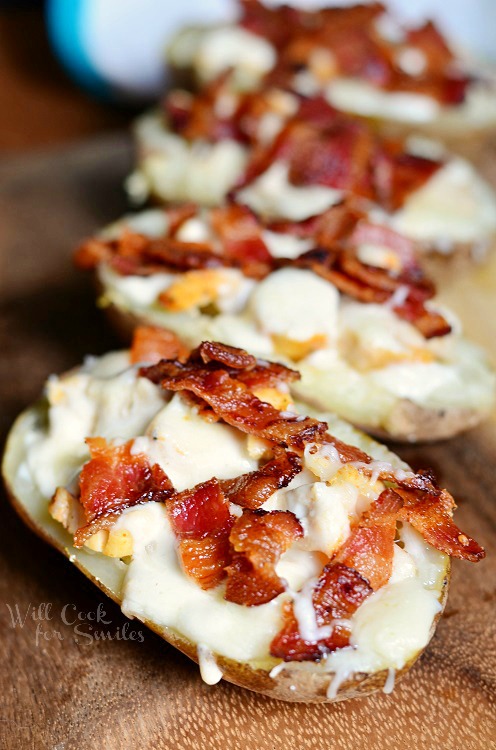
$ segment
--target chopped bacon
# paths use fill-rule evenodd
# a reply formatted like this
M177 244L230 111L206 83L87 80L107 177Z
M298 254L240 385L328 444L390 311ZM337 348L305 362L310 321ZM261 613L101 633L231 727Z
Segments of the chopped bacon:
M139 326L134 331L132 344L130 352L130 360L132 364L154 363L164 359L185 359L188 355L189 351L177 336L177 335L170 330L153 326Z
M272 258L262 238L262 227L254 215L246 206L231 204L227 206L211 209L211 222L213 230L217 233L222 244L223 251L227 257L233 261L241 264L246 275L260 276L265 274L272 264Z
M485 557L485 551L475 540L461 532L452 519L453 510L455 506L452 496L445 490L440 490L437 495L414 489L408 489L404 486L396 488L396 492L403 498L404 505L400 513L400 518L407 521L423 536L425 540L435 548L453 557L476 562Z
M116 239L109 240L99 239L91 239L82 244L75 252L74 263L83 270L93 270L102 263L108 263L120 275L151 275L166 269L173 272L232 265L228 259L215 253L208 243L182 242L172 237L152 238L126 230Z
M216 342L203 342L191 355L189 360L190 364L195 358L200 362L207 364L211 362L215 362L230 369L239 370L251 370L256 366L257 362L254 356L239 348Z
M179 553L184 570L189 576L194 578L203 590L210 589L220 584L226 575L225 569L231 559L231 551L228 529L222 529L199 539L186 538L179 541Z
M455 58L446 41L439 31L431 21L427 21L424 25L407 31L407 43L408 47L412 47L419 51L424 55L425 65L429 72L435 75L453 65ZM424 68L422 74L426 73Z
M225 576L224 569L230 560L229 534L233 523L229 508L229 502L223 492L219 481L215 478L195 486L195 487L176 494L167 501L167 509L173 530L180 541L179 551L185 572L192 577L204 588L216 586Z
M109 444L103 437L87 438L91 458L82 469L79 481L80 489L80 501L87 520L91 524L91 533L84 527L75 533L75 546L82 546L86 538L97 530L100 520L105 527L104 518L120 513L125 509L151 500L163 502L173 493L173 487L168 477L157 464L150 465L145 455L132 453L133 440L121 445Z
M327 424L309 417L301 417L283 414L270 404L257 398L241 380L234 377L226 370L198 365L193 354L191 360L184 364L164 361L150 368L143 368L140 373L154 382L160 382L163 388L175 391L190 391L207 403L220 418L243 432L253 434L300 453L304 450L305 443L321 439L327 429Z
M405 300L392 305L396 314L415 325L425 338L446 335L451 331L451 326L441 314L427 309L424 303L434 295L434 286L416 268L394 275L386 269L366 264L360 261L355 250L347 251L318 248L300 255L293 263L297 266L309 269L332 283L341 292L363 303L384 304L393 298L395 291L402 287L406 287L407 293Z
M270 652L272 656L288 661L320 661L324 655L340 648L346 647L349 643L350 630L344 623L333 624L334 620L348 620L368 596L372 593L372 589L366 580L356 571L341 563L332 562L325 567L313 591L312 600L318 627L332 627L331 634L317 641L305 641L300 634L292 605L285 606L283 627L270 644Z
M289 165L289 178L292 183L304 185L322 185L345 191L352 195L372 200L389 211L395 211L403 205L410 194L421 188L441 166L442 162L408 153L404 141L381 138L369 125L330 109L326 110L318 99L304 101L297 112L268 147L256 149L246 169L243 184L248 184L264 172L277 160L282 160Z
M174 131L188 140L203 139L215 143L226 139L239 140L244 140L236 117L237 103L233 101L233 111L225 116L219 113L218 100L223 96L235 97L232 93L224 92L225 76L221 76L206 86L194 96L182 90L173 90L167 96L164 102L164 109Z
M400 263L402 271L420 277L422 273L419 263L414 241L410 238L400 234L387 225L374 224L365 220L361 220L356 225L350 238L350 244L355 247L362 245L369 245L388 248L394 252Z
M277 49L277 63L266 77L266 83L286 88L294 86L294 74L311 66L314 50L329 50L333 64L329 66L328 81L338 74L364 80L377 87L394 91L409 91L430 96L444 104L459 104L464 100L470 79L456 71L456 61L445 40L432 22L407 32L403 43L391 42L381 35L376 23L385 10L383 4L377 3L340 8L328 8L307 12L286 7L268 8L256 0L243 0L241 25L253 32L267 38ZM400 66L401 52L413 48L423 56L424 65L420 71L409 72Z
M334 558L334 562L339 562L355 570L368 581L372 589L376 590L388 582L392 572L394 545L398 515L403 503L400 496L393 489L386 489L379 496L366 513L362 517Z
M441 165L440 161L405 152L404 143L383 141L377 144L372 161L373 179L376 201L388 211L393 212L401 208L410 194L420 189L439 169Z
M277 510L269 512L261 510L244 510L242 516L235 521L229 538L233 549L232 560L227 569L226 600L247 606L256 606L266 603L285 590L285 585L277 574L275 569L281 554L287 550L295 540L303 536L303 530L295 515L288 511Z
M228 499L240 506L252 510L257 509L272 496L275 491L287 487L292 480L301 472L303 467L301 459L295 454L276 447L274 451L274 457L267 462L262 468L235 478L221 481L222 490Z
M176 494L167 502L167 508L173 529L179 537L201 538L207 534L220 530L228 525L230 517L229 504L217 479L212 479Z

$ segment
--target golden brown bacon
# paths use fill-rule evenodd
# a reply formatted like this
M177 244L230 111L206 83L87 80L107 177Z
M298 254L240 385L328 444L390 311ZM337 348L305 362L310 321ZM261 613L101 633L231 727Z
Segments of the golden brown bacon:
M274 451L274 455L262 468L235 478L221 481L221 487L226 497L242 507L252 510L257 509L272 496L274 492L287 486L302 470L303 466L300 458L295 454L276 447Z
M226 206L212 209L210 217L212 228L219 238L223 252L232 262L240 265L246 275L260 277L266 274L273 265L273 260L262 238L262 228L255 216L247 207L234 204L230 204Z
M133 441L120 445L109 444L104 438L98 437L86 439L91 457L82 469L79 481L80 493L79 499L88 523L75 533L75 546L79 547L100 528L104 528L109 525L108 519L116 520L116 514L120 514L125 509L152 500L164 502L173 492L173 487L168 477L157 464L150 466L146 456L139 454L134 456L131 452Z
M265 171L277 160L282 160L289 165L289 180L296 185L311 185L318 184L342 190L353 196L370 199L389 211L395 211L403 205L407 197L425 184L441 166L443 162L408 153L405 140L393 140L379 136L368 124L336 111L322 98L317 97L302 101L298 110L268 147L255 149L245 172L243 184L248 184Z
M333 560L357 571L363 578L367 580L373 590L377 589L386 584L392 573L395 534L399 512L403 505L401 497L393 489L385 489L363 516Z
M334 285L342 293L365 304L383 304L393 300L392 308L397 315L411 323L427 338L446 335L451 332L451 326L441 314L427 309L424 304L434 296L435 289L433 284L416 271L394 274L385 269L363 263L354 250L338 250L318 248L303 254L293 261L293 265L311 270ZM406 292L395 304L394 299L395 292L404 288Z
M224 569L230 559L229 535L233 521L229 509L229 502L223 492L219 481L214 478L193 488L175 494L167 501L166 505L172 527L179 540L179 552L185 572L196 580L202 588L206 589L218 585L225 575Z
M272 656L288 661L318 661L326 654L349 645L350 630L345 623L333 624L334 620L348 620L363 602L372 592L371 586L358 572L341 563L330 563L323 570L313 591L312 600L318 628L330 628L330 633L315 641L305 641L299 631L292 604L285 604L283 627L270 644L270 652Z
M295 259L278 259L271 257L261 239L263 226L248 209L235 205L211 211L212 224L218 239L210 244L184 243L173 237L149 238L126 230L120 238L112 240L95 239L87 241L75 253L75 264L84 269L96 268L100 263L107 263L121 275L148 275L165 270L171 273L226 266L240 269L245 275L260 279L279 267L290 266L308 268L335 285L340 292L364 303L384 303L390 300L398 289L406 290L399 302L392 307L396 314L412 323L428 338L447 334L452 329L441 314L426 309L425 302L434 295L434 286L424 276L416 261L411 243L390 229L365 222L360 211L350 205L337 206L316 217L300 223L280 223L271 229L314 239L316 247ZM398 267L391 270L366 264L358 259L356 245L368 242L372 242L388 247L396 257ZM190 214L186 207L183 213L171 208L170 215L179 214L175 223L177 227Z
M399 514L399 518L408 522L423 536L425 540L435 548L453 557L476 562L485 557L485 551L475 540L461 532L454 522L452 516L455 505L453 498L446 490L439 490L437 495L399 485L396 490L403 500L404 504Z
M186 363L164 361L149 368L143 368L140 373L166 389L176 391L190 391L196 396L206 402L216 415L243 432L253 434L299 453L303 451L306 443L321 440L327 431L327 424L311 418L282 413L268 403L262 401L253 394L244 382L226 369L220 368L215 362L199 363L198 359L202 351L202 344L197 351L192 354Z
M266 603L285 590L285 585L276 573L275 568L282 553L288 549L295 540L303 536L303 528L292 512L277 510L269 512L261 510L244 510L243 514L234 524L229 538L233 550L231 562L227 568L227 577L225 598L230 601L247 606L256 606Z

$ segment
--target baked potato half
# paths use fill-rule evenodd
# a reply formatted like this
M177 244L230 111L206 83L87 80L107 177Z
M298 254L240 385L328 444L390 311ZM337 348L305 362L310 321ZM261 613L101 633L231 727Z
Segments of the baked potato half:
M418 254L452 261L461 256L479 260L494 247L496 234L496 197L492 188L468 161L447 151L440 143L417 136L391 140L379 137L373 128L335 111L318 98L301 100L288 92L270 88L245 97L224 89L225 84L215 84L214 91L194 96L184 91L170 91L161 111L147 113L137 120L133 129L137 165L125 184L134 205L150 201L156 205L191 201L208 206L219 205L242 184L241 198L257 211L275 211L274 193L281 193L276 218L289 220L299 214L303 219L314 215L333 202L329 187L362 203L370 216L415 241ZM345 154L350 142L357 148L367 142L368 158L363 157L359 167ZM231 102L231 121L217 115L227 100ZM365 202L363 185L372 171L374 183ZM321 167L323 163L331 165L340 160L340 172ZM298 203L289 195L299 184ZM375 167L383 160L387 165L389 179L384 177L386 167ZM287 167L290 176L279 174L283 165ZM308 156L311 148L319 158Z
M125 218L79 248L75 257L79 267L94 270L99 290L99 301L126 342L135 327L140 324L160 326L175 332L189 349L208 339L243 347L263 357L283 361L302 372L302 379L293 385L296 395L320 409L330 410L375 435L412 442L448 438L477 424L492 407L495 378L481 350L463 338L460 323L432 299L434 287L422 274L412 252L402 256L404 238L359 220L344 238L329 238L330 227L351 215L346 206L339 205L327 210L319 219L326 228L324 235L294 236L307 223L303 221L276 231L239 203L212 209L198 209L192 206L150 210ZM355 243L364 230L372 240Z
M496 77L493 69L457 55L432 21L419 28L406 28L380 5L319 9L313 12L300 12L290 8L267 8L260 2L240 3L240 16L238 24L185 28L174 37L168 49L168 60L182 84L201 89L220 75L228 76L232 87L243 90L256 90L263 86L275 84L304 96L320 95L339 110L368 119L375 128L395 137L402 137L414 132L443 141L456 152L477 160L492 138L496 121Z
M3 462L3 475L13 507L36 533L58 549L131 617L136 617L200 665L203 678L212 685L221 678L281 700L313 702L341 700L393 688L394 681L414 663L432 636L447 597L450 554L476 561L484 551L452 524L452 497L439 489L430 473L413 474L394 454L335 417L299 417L284 385L294 374L229 347L205 343L186 360L166 360L140 369L135 363L143 354L156 361L164 343L157 331L143 332L132 350L89 360L80 368L48 382L45 399L21 414L10 432ZM171 340L167 338L164 351L170 352Z

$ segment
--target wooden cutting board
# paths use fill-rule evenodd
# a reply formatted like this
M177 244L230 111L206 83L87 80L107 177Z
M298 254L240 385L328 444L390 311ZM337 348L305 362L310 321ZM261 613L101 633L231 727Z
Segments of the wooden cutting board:
M392 693L332 706L283 704L224 683L210 688L201 682L197 667L138 623L129 621L65 560L26 529L4 499L0 529L0 748L54 750L125 749L258 750L309 748L319 750L488 750L496 747L496 417L468 435L440 445L401 448L399 453L416 466L432 465L459 502L458 523L487 547L488 558L477 566L455 562L448 608L428 651ZM120 185L131 161L126 137L117 136L42 155L0 163L0 255L1 261L0 378L2 438L18 412L37 396L47 374L76 365L86 353L100 353L117 344L94 306L90 283L71 269L70 250L79 239L126 209ZM489 265L461 273L455 288L450 274L445 274L444 291L467 322L469 333L490 348L496 339L496 258Z

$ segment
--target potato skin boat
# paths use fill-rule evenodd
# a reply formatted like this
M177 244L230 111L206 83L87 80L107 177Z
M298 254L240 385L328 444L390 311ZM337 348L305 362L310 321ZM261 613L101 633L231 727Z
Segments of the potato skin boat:
M25 434L43 418L43 404L39 403L28 409L19 416L9 433L2 465L2 473L8 497L13 507L24 522L35 534L59 551L67 558L104 593L120 606L122 599L120 588L123 575L113 559L93 554L73 546L71 535L49 516L46 501L32 486L31 492L26 482L16 482L15 475L23 453L22 439ZM362 673L355 674L341 683L334 697L328 697L327 692L335 674L322 672L315 663L306 664L304 668L283 670L271 678L270 671L279 662L271 657L265 665L238 662L213 653L225 680L234 684L275 699L291 702L317 703L334 702L366 696L384 688L388 675L387 669L368 674ZM144 624L198 664L197 645L170 628L160 627L148 620L143 620ZM441 608L433 621L429 635L429 642L432 637L447 600L450 576L450 560L446 556L446 566L442 583L439 591ZM395 673L395 680L404 675L421 655L421 650Z

